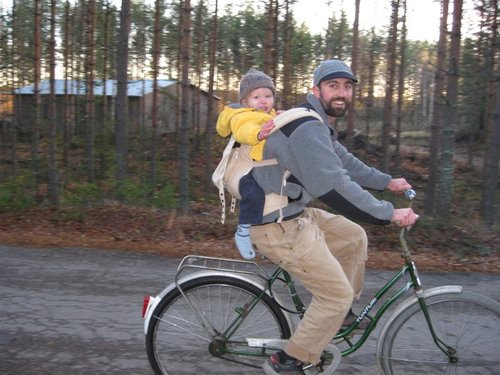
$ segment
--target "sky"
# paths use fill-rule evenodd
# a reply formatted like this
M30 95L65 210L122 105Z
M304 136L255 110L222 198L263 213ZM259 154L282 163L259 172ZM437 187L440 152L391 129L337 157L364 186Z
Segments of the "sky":
M328 19L334 15L340 17L340 8L344 9L352 26L354 19L354 7L355 0L297 0L294 6L294 16L299 23L305 22L313 34L321 33L327 28ZM408 8L407 19L408 39L417 40L437 41L439 32L440 8L440 0L407 0ZM390 8L391 0L361 0L360 11L360 28L364 30L370 30L374 25L377 30L381 30L390 23ZM249 0L219 0L219 8L223 10L226 4L248 4ZM12 4L12 0L0 0L0 5L6 9ZM262 5L267 0L253 0L254 4ZM465 9L464 16L471 18L472 12ZM119 6L122 0L112 0ZM143 0L152 4L155 0ZM193 5L198 0L191 0ZM208 0L213 4L213 0Z
M298 0L295 6L294 13L296 19L300 22L305 22L313 33L319 33L326 29L329 18L334 14L340 17L340 10L343 8L352 26L354 21L355 7L355 0L334 0L329 2L333 5L327 6L328 0ZM434 0L408 0L407 22L408 32L408 39L415 40L420 40L437 41L439 35L440 9L439 3ZM369 30L374 26L379 30L388 25L390 21L390 16L391 10L390 5L391 1L387 0L361 0L360 5L360 19L359 21L361 29Z

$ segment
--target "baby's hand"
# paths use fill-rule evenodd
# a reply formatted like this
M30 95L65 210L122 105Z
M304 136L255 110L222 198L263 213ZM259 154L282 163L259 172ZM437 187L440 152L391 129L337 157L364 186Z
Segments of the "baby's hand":
M275 126L273 119L272 119L265 123L260 131L257 136L258 140L262 140L267 138L272 130Z
M279 115L285 112L285 110L277 110L276 113L276 115Z

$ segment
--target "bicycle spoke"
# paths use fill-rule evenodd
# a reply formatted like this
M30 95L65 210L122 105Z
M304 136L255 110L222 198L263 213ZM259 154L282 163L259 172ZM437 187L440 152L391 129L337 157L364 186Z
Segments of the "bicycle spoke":
M418 302L404 310L392 321L382 337L378 355L385 374L392 375L431 374L454 374L473 375L494 374L500 366L500 357L498 353L498 337L500 337L500 304L483 296L467 292L438 294L426 298L426 304L438 342L446 344L440 348L435 343ZM441 350L449 351L451 353L446 353Z
M226 277L208 277L183 286L183 291L189 302L176 289L157 306L154 316L159 318L152 320L146 339L149 360L157 375L177 375L198 373L211 374L262 374L261 366L264 360L261 349L249 347L246 340L248 337L267 338L281 338L289 336L289 327L280 309L268 295L254 303L255 297L261 293L259 289L252 285L239 280ZM208 337L205 328L198 318L198 313L216 334L216 337ZM234 324L244 309L245 319L237 325ZM223 333L231 326L229 332L233 332L232 337L223 337ZM255 304L252 310L248 311L248 306Z

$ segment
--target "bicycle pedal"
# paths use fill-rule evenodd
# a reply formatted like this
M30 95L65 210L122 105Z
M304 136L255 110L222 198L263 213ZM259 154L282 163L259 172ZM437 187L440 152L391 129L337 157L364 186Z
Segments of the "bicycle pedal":
M326 375L332 375L339 365L341 361L341 353L337 346L330 344L326 347L322 357L322 359L319 364L306 366L303 370L306 375L315 375L319 374Z

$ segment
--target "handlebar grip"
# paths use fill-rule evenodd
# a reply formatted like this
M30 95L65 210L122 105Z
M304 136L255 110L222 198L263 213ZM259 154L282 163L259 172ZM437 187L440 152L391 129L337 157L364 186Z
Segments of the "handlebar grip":
M404 194L405 198L409 200L413 200L416 196L416 194L415 190L411 189L409 189L404 192Z

